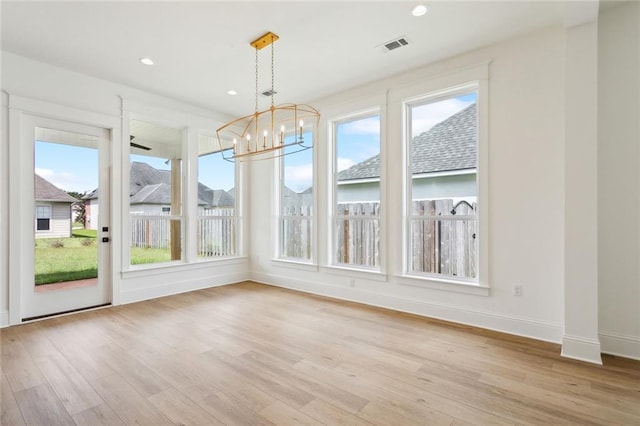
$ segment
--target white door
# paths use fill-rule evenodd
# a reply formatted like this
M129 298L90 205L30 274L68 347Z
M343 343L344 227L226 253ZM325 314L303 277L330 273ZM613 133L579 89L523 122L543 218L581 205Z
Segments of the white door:
M26 260L25 270L32 272L23 275L21 282L21 318L27 320L109 304L111 299L110 254L110 175L110 132L105 129L34 116L27 116L22 134L22 143L31 145L33 162L32 172L23 174L25 182L34 182L31 186L25 185L24 189L33 188L32 203L26 202L22 220L31 221L30 232L23 238L33 242L33 256ZM29 226L21 227L26 231Z

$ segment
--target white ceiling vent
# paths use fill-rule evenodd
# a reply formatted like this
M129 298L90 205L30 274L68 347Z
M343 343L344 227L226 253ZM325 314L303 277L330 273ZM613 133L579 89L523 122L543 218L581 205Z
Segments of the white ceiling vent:
M402 36L386 42L379 46L377 47L382 49L382 51L387 52L403 47L408 45L409 43L406 37Z

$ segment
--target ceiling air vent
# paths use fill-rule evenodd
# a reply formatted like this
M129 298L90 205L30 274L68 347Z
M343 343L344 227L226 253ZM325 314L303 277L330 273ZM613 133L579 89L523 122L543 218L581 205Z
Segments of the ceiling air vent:
M394 50L404 46L407 46L409 43L405 36L388 41L381 45L382 49L386 52Z
M261 95L265 97L269 97L273 95L277 94L277 91L275 91L271 89L264 90L266 91L261 92Z

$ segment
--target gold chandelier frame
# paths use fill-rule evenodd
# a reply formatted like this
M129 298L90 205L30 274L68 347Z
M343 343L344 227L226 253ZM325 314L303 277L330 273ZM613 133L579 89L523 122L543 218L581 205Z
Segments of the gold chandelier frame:
M253 159L266 159L275 158L313 148L317 128L319 123L320 113L316 108L306 104L287 104L275 105L274 98L275 93L274 84L274 52L273 45L279 38L275 33L268 32L249 44L255 49L256 80L255 93L255 112L251 114L235 119L219 127L216 132L221 151L224 159L230 161ZM271 103L270 108L258 111L258 50L271 45L271 88L269 92ZM311 131L311 141L304 141L304 134Z

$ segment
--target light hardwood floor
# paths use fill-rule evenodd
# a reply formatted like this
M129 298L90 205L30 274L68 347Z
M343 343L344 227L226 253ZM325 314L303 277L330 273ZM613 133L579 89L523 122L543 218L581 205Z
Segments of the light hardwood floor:
M204 290L128 305L75 314L2 329L2 425L181 425L328 424L363 425L562 424L640 424L640 362L605 356L603 367L560 358L557 345L252 283L241 284Z

